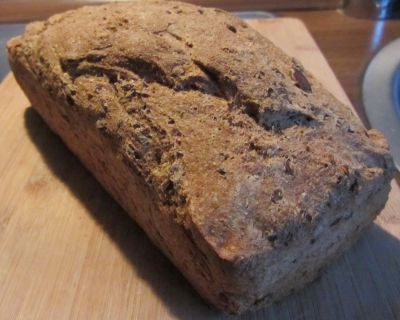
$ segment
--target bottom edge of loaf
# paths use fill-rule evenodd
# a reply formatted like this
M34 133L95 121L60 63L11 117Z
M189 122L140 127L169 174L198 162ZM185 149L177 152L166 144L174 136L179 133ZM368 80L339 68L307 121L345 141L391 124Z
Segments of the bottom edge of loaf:
M271 286L257 291L256 295L253 293L247 293L249 295L228 297L225 302L229 301L229 305L218 305L219 308L230 314L240 314L247 311L256 310L266 307L283 300L289 296L307 288L310 284L324 273L334 266L338 258L345 254L349 253L348 251L360 238L371 225L384 206L390 190L390 183L372 195L370 201L376 204L365 211L360 211L353 215L353 222L346 232L345 235L332 245L332 242L325 241L326 245L322 247L320 252L326 252L319 257L310 258L304 257L304 262L298 261L296 262L302 264L299 268L293 269L283 274L281 279ZM338 233L331 233L331 239L336 237Z

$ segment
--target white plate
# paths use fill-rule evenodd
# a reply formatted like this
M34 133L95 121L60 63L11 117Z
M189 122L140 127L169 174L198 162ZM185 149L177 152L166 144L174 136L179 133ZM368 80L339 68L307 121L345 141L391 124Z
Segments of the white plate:
M380 50L370 63L365 73L362 85L362 93L363 101L367 117L370 123L371 127L376 128L383 132L389 141L393 157L397 168L400 169L400 38L395 40Z

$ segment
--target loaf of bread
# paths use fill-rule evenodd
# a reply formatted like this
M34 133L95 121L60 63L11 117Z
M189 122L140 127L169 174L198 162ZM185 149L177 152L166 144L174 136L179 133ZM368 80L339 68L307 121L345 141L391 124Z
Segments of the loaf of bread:
M53 16L49 20L28 25L26 32L8 43L9 60L15 77L34 107L47 123L178 268L205 299L226 312L237 313L271 303L299 288L317 276L321 269L353 242L384 206L395 170L385 139L375 130L367 131L349 109L334 98L293 58L289 57L243 22L223 11L175 2L146 1L87 7Z

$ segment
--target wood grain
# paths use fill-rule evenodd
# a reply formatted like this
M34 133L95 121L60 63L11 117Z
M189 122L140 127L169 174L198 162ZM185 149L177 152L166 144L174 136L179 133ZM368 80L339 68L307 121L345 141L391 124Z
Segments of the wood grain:
M205 304L177 271L149 241L143 233L120 207L114 202L30 107L29 103L10 74L0 86L0 126L2 130L0 145L3 150L0 161L0 318L11 319L236 319L223 316ZM271 307L243 315L239 319L400 319L400 187L393 181L393 189L385 209L376 222L355 246L317 280L306 288ZM261 21L251 21L252 25L289 53L298 57L341 101L348 102L347 98L324 58L301 22L293 18Z
M46 18L52 14L84 5L88 5L104 3L113 1L107 0L37 0L33 1L29 0L2 0L0 3L0 22L29 21ZM217 7L223 9L231 11L248 10L273 10L296 9L329 9L341 7L344 0L249 0L245 1L241 0L180 0L187 2L205 6ZM114 0L114 2L121 1L128 1L126 0Z

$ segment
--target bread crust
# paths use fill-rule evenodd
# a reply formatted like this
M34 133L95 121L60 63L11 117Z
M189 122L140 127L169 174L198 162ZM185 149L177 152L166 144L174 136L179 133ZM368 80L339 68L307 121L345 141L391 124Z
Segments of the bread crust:
M240 20L220 10L175 2L150 1L86 7L54 16L47 21L30 24L24 34L8 42L9 61L17 80L35 108L48 124L145 231L155 244L167 255L205 299L220 309L230 313L238 313L276 301L316 277L319 271L353 242L384 206L395 170L385 138L375 130L367 131L349 109L337 100L294 59L288 56Z

